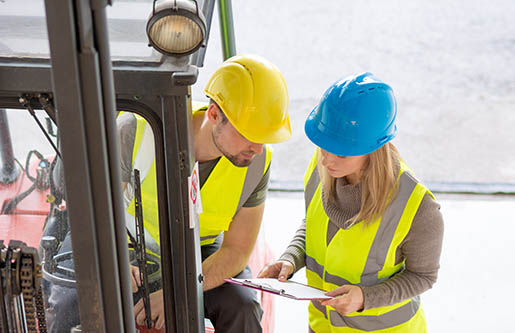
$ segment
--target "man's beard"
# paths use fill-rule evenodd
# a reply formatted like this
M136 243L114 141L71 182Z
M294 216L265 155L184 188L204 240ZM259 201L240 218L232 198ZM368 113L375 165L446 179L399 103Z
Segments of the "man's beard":
M212 135L213 141L218 150L234 165L238 167L245 167L249 166L252 162L253 158L247 159L237 156L240 154L236 155L232 155L230 154L222 148L220 144L218 143L217 138L218 135L215 134L216 131L213 131ZM248 151L243 153L255 154L254 152Z
M223 152L222 152L225 157L234 165L238 167L245 167L249 166L252 162L253 159L245 159L234 155L230 155Z

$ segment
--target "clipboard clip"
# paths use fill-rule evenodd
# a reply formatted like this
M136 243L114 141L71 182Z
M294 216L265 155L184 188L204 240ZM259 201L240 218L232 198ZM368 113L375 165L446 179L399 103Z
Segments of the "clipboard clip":
M252 282L248 280L245 280L241 283L244 285L258 289L269 292L281 295L285 294L285 290L283 289L275 289L269 285L265 283L264 284L260 284L252 283Z

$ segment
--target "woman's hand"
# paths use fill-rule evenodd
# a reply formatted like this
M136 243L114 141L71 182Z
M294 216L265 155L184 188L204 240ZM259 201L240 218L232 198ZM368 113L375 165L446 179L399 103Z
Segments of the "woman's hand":
M292 264L286 261L279 260L275 262L270 264L269 264L263 268L259 274L258 273L258 278L277 278L281 281L286 281L289 276L293 273L294 269Z
M359 286L355 285L344 285L325 294L328 296L334 296L333 299L321 301L321 304L325 306L331 306L336 309L336 311L342 315L346 315L363 309L364 305L364 296L362 290Z

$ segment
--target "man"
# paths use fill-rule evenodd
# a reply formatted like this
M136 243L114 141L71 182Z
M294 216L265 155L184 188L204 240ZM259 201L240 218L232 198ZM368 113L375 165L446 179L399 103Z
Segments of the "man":
M260 229L270 172L271 150L263 144L282 142L291 137L291 131L288 113L288 93L284 77L272 63L258 56L244 55L230 58L212 75L204 91L211 100L208 106L193 112L194 150L195 159L199 162L200 183L203 212L199 216L201 244L205 313L219 332L260 332L262 311L256 298L256 293L251 290L224 283L224 279L232 277L251 278L251 273L247 263ZM153 139L149 125L143 119L130 114L122 114L118 120L122 143L123 183L130 183L132 169L143 170L141 184L143 199L145 227L147 233L155 243L159 244L155 175L153 156L145 158L143 152L153 149ZM156 329L160 329L164 323L164 315L162 289L151 294L151 310ZM141 299L135 306L135 315L138 323L143 325L145 313ZM134 203L131 194L131 186L126 186L126 198L129 203L128 213L134 215ZM139 285L138 274L133 273L133 283ZM154 247L158 252L158 246L150 244L150 252Z

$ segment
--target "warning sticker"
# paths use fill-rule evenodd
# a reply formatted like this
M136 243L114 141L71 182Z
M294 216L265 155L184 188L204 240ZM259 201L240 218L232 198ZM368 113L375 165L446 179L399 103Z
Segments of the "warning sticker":
M198 167L198 162L196 162L191 175L188 179L188 188L190 224L190 228L194 228L197 220L198 220L198 214L202 213L202 208L200 192L200 183Z

